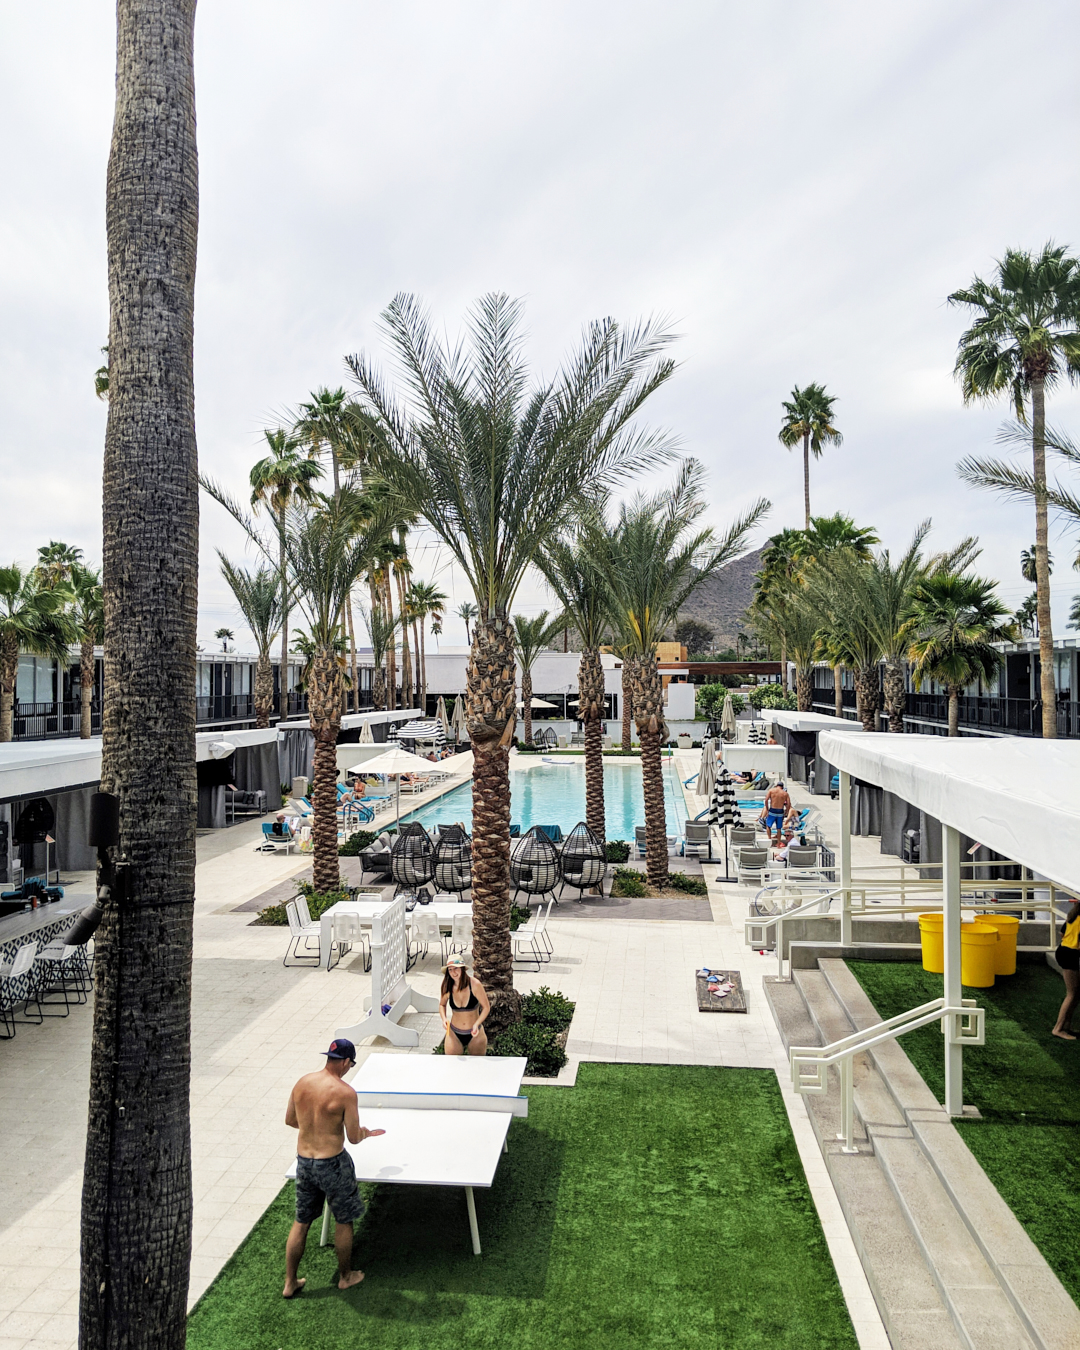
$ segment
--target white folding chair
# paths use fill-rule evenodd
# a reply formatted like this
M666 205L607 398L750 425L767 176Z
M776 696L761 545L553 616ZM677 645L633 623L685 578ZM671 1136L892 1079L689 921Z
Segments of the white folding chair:
M357 914L339 913L331 916L333 939L333 945L338 948L338 962L355 945L359 946L364 960L364 970L370 970L370 955L367 937Z
M290 956L294 958L294 964L319 964L321 949L321 925L310 922L304 924L299 915L296 901L290 900L285 905L290 931L290 942L282 964L288 966ZM310 943L313 937L320 952L313 956L309 953ZM301 939L304 943L305 951L301 954L298 949Z
M472 946L473 923L471 913L461 913L453 915L447 950L451 952L463 952Z
M38 952L36 968L37 983L35 1001L43 1015L56 1016L67 1016L73 1003L77 1006L88 1000L87 969L84 951L81 946L67 945L61 938L50 943Z
M413 961L419 959L421 946L423 950L423 955L427 956L432 942L437 946L441 956L443 952L443 942L437 915L419 907L412 912L411 927L412 931Z
M546 912L540 907L530 922L519 927L511 936L516 937L520 935L523 939L527 937L535 939L542 943L542 947L534 943L541 960L545 962L550 961L553 951L553 946L547 932L547 928L553 906L556 902L549 899Z
M36 1000L36 986L33 970L37 953L37 941L31 941L22 945L12 959L0 965L0 1024L5 1028L0 1038L9 1039L14 1038L17 1021L13 1013L19 1001L23 1001L26 1015L22 1020L23 1024L41 1025L43 1018L39 1003L37 1019L29 1018L29 1003ZM24 977L28 980L28 991L24 999L17 999L13 992L14 982Z
M513 951L513 963L533 963L537 974L541 970L541 962L545 959L538 944L538 934L531 925L522 927L510 933Z

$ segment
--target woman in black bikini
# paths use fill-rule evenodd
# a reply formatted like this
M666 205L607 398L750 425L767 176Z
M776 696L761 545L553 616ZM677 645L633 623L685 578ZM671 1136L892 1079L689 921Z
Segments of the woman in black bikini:
M447 1055L486 1055L487 1039L483 1024L490 1012L490 1003L483 986L468 973L465 960L461 955L450 956L444 969L445 973L440 998L440 1013L446 1030L444 1049Z

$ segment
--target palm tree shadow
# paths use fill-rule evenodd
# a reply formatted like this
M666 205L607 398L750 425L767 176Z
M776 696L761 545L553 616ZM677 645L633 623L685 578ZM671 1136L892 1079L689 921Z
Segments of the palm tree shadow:
M504 1297L511 1288L518 1298L540 1298L545 1288L565 1144L522 1121L515 1122L509 1137L510 1152L502 1156L492 1188L474 1191L482 1256L473 1255L464 1190L458 1187L386 1185L371 1188L366 1216L358 1230L354 1247L354 1265L367 1273L366 1285L384 1290Z

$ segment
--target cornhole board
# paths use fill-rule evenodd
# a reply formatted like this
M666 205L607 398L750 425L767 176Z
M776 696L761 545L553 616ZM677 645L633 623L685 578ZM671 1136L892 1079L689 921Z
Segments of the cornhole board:
M699 970L695 976L698 1008L702 1012L737 1013L747 1013L746 998L740 971L734 970L725 970L709 967L710 974L718 974L722 976L722 982L729 982L733 987L727 996L720 998L708 991L708 979Z

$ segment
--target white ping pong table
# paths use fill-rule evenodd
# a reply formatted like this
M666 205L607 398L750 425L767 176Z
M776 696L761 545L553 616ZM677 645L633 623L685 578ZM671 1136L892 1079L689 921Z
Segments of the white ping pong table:
M527 1058L448 1056L375 1053L364 1062L351 1084L357 1091L360 1125L387 1130L385 1135L346 1145L360 1182L463 1187L465 1194L473 1251L478 1256L481 1251L473 1188L491 1188L501 1154L507 1150L507 1134L512 1118L528 1116L528 1099L519 1095ZM320 1244L325 1246L329 1239L330 1211L325 1206ZM295 1162L286 1175L295 1179Z

